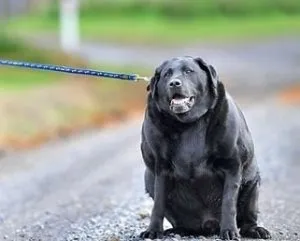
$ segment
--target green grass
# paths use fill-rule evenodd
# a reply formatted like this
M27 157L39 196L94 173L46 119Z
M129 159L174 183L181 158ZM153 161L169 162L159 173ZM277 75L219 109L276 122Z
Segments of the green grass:
M179 19L174 20L149 14L151 15L123 16L96 16L94 15L82 17L80 21L82 37L88 39L130 44L169 44L184 43L204 41L214 41L216 42L237 40L247 40L251 39L269 37L286 34L300 34L300 15L290 15L276 14L267 16L241 17L232 18L217 16L213 18ZM8 28L13 33L17 33L22 35L27 34L45 33L58 34L58 21L44 16L32 16L12 21L8 24Z
M61 135L65 136L88 127L102 127L112 121L120 121L133 111L143 107L146 93L146 82L135 83L127 81L99 78L90 78L83 76L13 67L0 66L0 134L0 148L19 149L35 147L44 142ZM105 64L99 64L92 66L79 59L59 52L40 50L4 32L0 32L0 58L46 63L104 70L118 72L130 73L135 72L143 74L149 73L146 69L132 66L113 66Z
M43 85L50 84L61 79L62 79L62 77L52 73L40 71L24 70L13 68L0 67L0 91L9 91L22 90Z
M0 53L1 59L17 60L24 61L28 61L40 63L59 64L69 65L74 66L83 66L84 62L81 60L72 56L56 51L47 51L38 49L33 46L27 44L19 39L12 37L6 33L0 31ZM24 89L39 85L49 84L62 79L65 78L65 75L60 75L56 73L34 70L30 70L21 68L14 67L0 66L0 90L3 91L20 89Z
M24 89L33 86L52 82L58 79L56 75L49 73L37 71L27 70L14 67L0 66L0 90L3 91L20 89ZM39 62L46 62L48 61L53 62L53 54L48 55L44 52L27 45L23 42L19 40L10 37L1 31L0 36L0 54L1 58L9 59L14 60L19 60Z
M144 106L146 91L146 83L142 82L132 82L119 80L100 78L90 78L74 75L67 75L59 73L53 73L40 71L5 68L0 67L0 91L1 95L0 108L0 148L11 148L16 149L31 148L58 136L64 136L91 127L102 127L112 121L120 121L131 113L143 108ZM144 69L131 66L116 66L100 65L92 68L129 73L133 70L142 73L150 73Z
M209 18L213 18L217 16L234 17L255 16L267 16L276 13L291 15L300 14L300 4L299 0L216 0L183 0L153 0L149 1L133 0L100 0L86 0L81 2L81 14L83 17L90 16L122 16L153 15L170 19L191 19L207 17ZM51 4L47 12L48 16L55 18L59 15L59 8L57 0Z
M300 15L298 16L271 16L266 18L262 17L236 19L232 18L217 17L213 19L204 18L202 19L169 21L168 19L162 19L150 17L146 18L141 16L137 18L119 18L107 19L85 18L82 22L82 32L84 36L95 39L102 39L110 41L119 40L129 43L168 43L181 43L197 41L206 41L219 39L220 41L238 39L246 39L259 36L262 37L279 34L288 33L295 33L300 32Z

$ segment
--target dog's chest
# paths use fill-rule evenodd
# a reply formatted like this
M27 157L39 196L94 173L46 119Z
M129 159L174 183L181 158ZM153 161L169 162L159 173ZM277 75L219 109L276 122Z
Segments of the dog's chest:
M171 162L171 174L178 178L189 179L197 179L201 177L208 176L212 176L212 169L210 164L208 161L208 154L209 150L205 142L204 134L191 132L180 135L168 144L169 153L171 153L169 161Z

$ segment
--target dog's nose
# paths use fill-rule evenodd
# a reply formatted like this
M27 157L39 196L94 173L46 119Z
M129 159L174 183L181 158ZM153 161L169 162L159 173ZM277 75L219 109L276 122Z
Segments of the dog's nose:
M177 79L174 79L170 81L169 84L169 85L171 88L176 87L180 87L182 84L181 80Z

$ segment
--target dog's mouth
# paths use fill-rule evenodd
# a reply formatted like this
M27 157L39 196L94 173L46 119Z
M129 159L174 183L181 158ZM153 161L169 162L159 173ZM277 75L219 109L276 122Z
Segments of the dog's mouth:
M173 95L171 100L170 103L170 109L173 113L178 114L180 114L188 112L193 106L195 102L195 96L187 96L180 94L177 93Z

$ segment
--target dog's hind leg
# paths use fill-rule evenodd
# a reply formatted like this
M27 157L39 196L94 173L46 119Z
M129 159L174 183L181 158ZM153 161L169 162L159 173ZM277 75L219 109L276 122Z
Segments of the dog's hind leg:
M240 192L238 203L237 224L240 229L240 233L242 237L245 237L257 239L267 239L271 238L269 231L262 227L257 226L258 212L258 207L259 185L259 181L257 180L254 182L250 182L245 184L242 188Z

